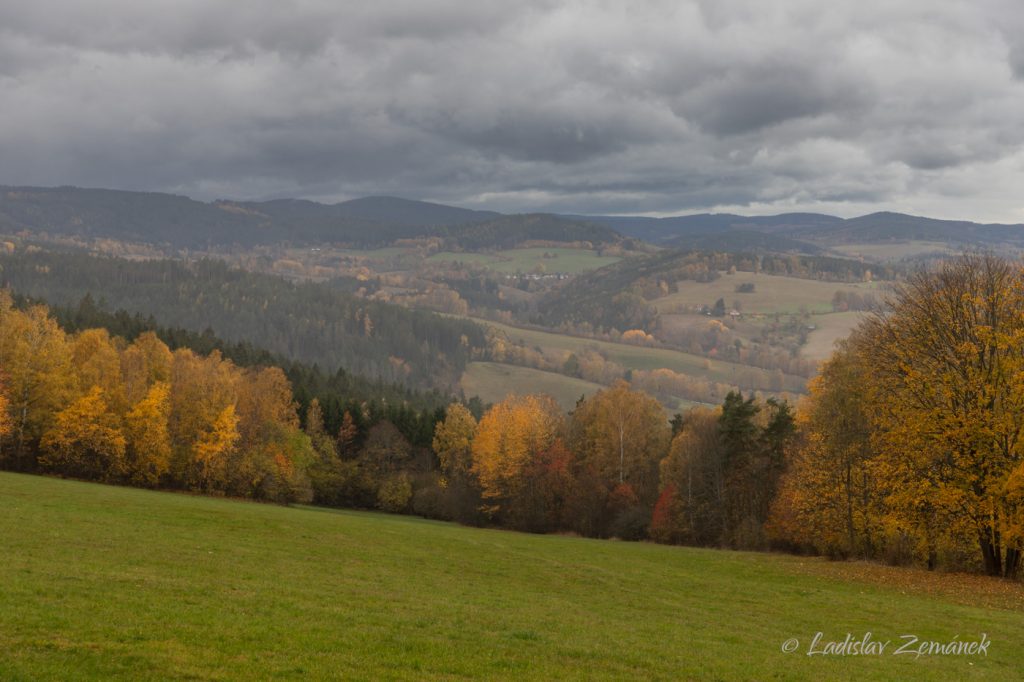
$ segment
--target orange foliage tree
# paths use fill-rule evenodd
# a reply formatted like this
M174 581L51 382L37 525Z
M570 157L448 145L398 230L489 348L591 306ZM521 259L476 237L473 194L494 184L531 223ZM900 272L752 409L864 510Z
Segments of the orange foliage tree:
M9 412L9 401L6 395L4 383L0 380L0 454L2 451L3 439L11 433L13 427Z
M142 399L135 404L125 417L125 432L127 444L127 470L130 481L137 485L155 488L170 469L171 445L168 423L170 415L170 386L165 382L157 382L150 388Z
M929 536L968 520L986 573L1010 577L1018 572L1024 543L1019 520L1024 510L1013 490L1024 460L1024 269L994 255L966 255L943 263L937 270L915 273L891 301L891 314L870 317L860 338L859 351L872 368L866 385L875 428L875 445L894 481L890 502L926 539L929 554L936 549Z
M53 423L41 440L41 448L44 454L39 460L44 466L70 475L116 481L125 471L125 454L126 444L117 416L111 413L101 388L96 385L84 396L75 401L55 416Z
M871 429L864 386L866 369L849 343L843 343L809 385L809 396L798 406L797 425L804 438L790 454L788 465L772 508L768 532L772 540L793 546L810 546L818 551L834 556L872 557L881 546L883 529L880 480L875 469L874 452L871 446Z
M658 464L666 453L671 433L663 408L655 399L643 392L632 390L625 381L618 381L611 387L601 391L585 401L573 414L573 446L582 463L591 466L611 487L628 485L642 497L656 494Z
M550 396L542 395L511 396L492 407L480 420L472 446L472 471L479 481L487 512L493 514L499 512L504 501L518 493L523 482L523 471L540 453L550 448L565 426L562 411Z

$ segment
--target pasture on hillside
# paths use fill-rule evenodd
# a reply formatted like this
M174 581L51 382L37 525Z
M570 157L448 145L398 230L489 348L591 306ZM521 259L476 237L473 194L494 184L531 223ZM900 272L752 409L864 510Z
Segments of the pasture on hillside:
M524 367L490 362L472 362L467 367L460 384L466 396L477 396L485 403L498 403L511 393L523 395L534 393L543 393L552 396L564 410L568 411L574 408L581 395L589 397L604 387L598 384L562 374Z
M812 318L815 329L808 334L807 341L800 350L802 355L811 359L824 360L831 356L834 349L836 341L848 337L855 327L866 317L866 313L860 312L845 312L823 315L817 315Z
M566 411L572 411L581 396L590 397L605 386L559 373L512 365L489 362L473 362L468 365L459 384L466 396L478 396L484 403L498 403L510 394L524 395L540 393L550 395ZM677 398L675 403L665 407L671 411L681 411L699 405L692 401Z
M681 374L709 379L716 382L740 384L747 388L753 388L766 391L771 390L771 373L760 368L724 361L711 359L675 350L601 341L555 333L517 327L477 318L470 318L479 323L504 331L510 340L546 350L577 353L588 348L593 348L606 354L608 358L627 369L646 370L666 368ZM784 390L794 393L805 392L805 378L787 374L784 378Z
M1016 679L1024 667L1024 591L1019 583L797 557L522 534L374 513L286 507L1 473L0 533L6 550L0 570L0 679L539 679L829 679L887 680ZM904 634L941 642L981 638L989 640L987 655L893 655ZM883 655L807 655L818 631L826 642L865 637L892 642Z
M803 311L811 313L832 313L832 300L837 291L852 292L862 295L869 293L880 299L884 293L884 283L872 282L852 284L739 271L732 275L725 274L710 283L685 280L678 282L679 291L656 299L652 302L660 313L682 312L688 308L693 309L702 305L712 306L721 297L728 308L739 302L740 312L766 314L774 313L791 314ZM754 291L750 293L740 293L735 290L742 284L754 284Z

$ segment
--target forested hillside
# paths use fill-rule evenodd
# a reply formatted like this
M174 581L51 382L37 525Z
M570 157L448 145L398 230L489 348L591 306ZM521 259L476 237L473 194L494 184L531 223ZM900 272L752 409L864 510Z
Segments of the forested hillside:
M608 226L626 235L637 237L655 243L678 243L700 236L710 240L714 235L728 239L733 232L756 232L800 241L809 245L836 244L855 242L889 242L899 240L922 240L946 242L955 245L989 246L1004 243L1020 246L1024 241L1020 224L985 224L966 221L943 220L892 212L878 212L848 219L818 213L792 213L769 216L746 216L730 214L699 214L658 218L623 216L575 216L580 219ZM766 243L785 244L766 239Z
M418 391L397 383L389 384L349 373L341 368L331 370L293 360L245 341L229 343L216 336L208 329L202 332L161 326L153 315L131 314L123 310L112 312L100 309L88 294L77 306L51 307L49 312L66 333L73 334L92 329L103 329L111 335L132 342L151 332L172 351L187 349L204 356L216 353L240 367L280 367L290 382L300 418L304 419L312 400L318 401L325 429L336 434L348 423L355 442L360 442L368 429L383 420L391 421L412 445L430 446L435 422L443 416L445 407L451 403L452 395L438 390ZM38 302L15 294L14 305L25 311ZM479 400L470 400L470 407L477 415L483 411Z
M279 278L230 268L222 262L205 260L186 264L169 260L135 261L78 254L39 251L0 256L0 283L20 293L61 305L76 304L87 292L110 308L155 315L164 324L199 331L208 328L228 341L250 341L289 358L318 364L324 368L343 368L348 372L387 382L400 382L414 387L452 389L475 352L486 347L483 329L473 323L359 298L323 284L295 284Z

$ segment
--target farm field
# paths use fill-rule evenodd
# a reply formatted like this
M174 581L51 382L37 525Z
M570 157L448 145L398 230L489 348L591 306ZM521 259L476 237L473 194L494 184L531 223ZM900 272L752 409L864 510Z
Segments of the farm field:
M0 679L26 679L775 679L884 680L1016 679L1024 665L1024 590L1019 583L777 555L719 551L497 531L374 513L276 506L0 473L0 527L6 550L0 572ZM988 656L891 656L847 656L805 655L818 631L839 642L848 634L898 642L903 634L942 641L988 637ZM797 638L797 651L784 654L782 643Z
M961 251L944 242L918 241L911 240L898 242L884 243L845 244L830 246L831 250L841 257L850 258L863 257L870 260L882 262L896 261L905 258L929 254L940 254L953 255Z
M552 396L564 410L569 411L575 408L577 401L581 395L588 397L605 387L599 384L553 372L506 364L489 362L472 362L468 366L461 380L461 386L466 396L478 396L486 403L497 403L510 394L546 393ZM677 398L675 405L665 407L670 411L679 411L688 409L700 403Z
M682 374L706 378L723 383L746 383L748 378L758 384L754 388L770 391L770 372L754 367L716 360L664 348L654 348L580 338L561 334L519 328L478 318L471 318L477 322L504 331L510 339L522 341L528 345L548 350L575 352L591 347L605 352L610 359L628 369L649 370L663 367ZM784 381L786 391L800 393L805 392L805 380L800 376L786 375Z
M812 316L812 322L817 328L808 334L807 342L800 350L802 355L809 358L819 360L825 360L831 355L834 349L834 344L838 339L846 338L864 317L867 313L859 312L844 312Z
M466 396L478 396L486 403L498 403L509 394L545 393L551 395L565 411L572 410L581 395L590 396L603 388L601 385L561 374L531 368L488 362L471 362L461 378L461 386Z
M741 271L731 275L724 274L713 282L679 281L679 291L652 301L660 313L682 312L686 309L702 305L713 305L717 299L723 298L727 307L732 307L735 301L741 303L741 313L778 313L785 314L798 313L804 310L811 313L832 313L831 301L837 291L855 292L862 295L870 292L879 297L883 291L881 283L849 284L754 273ZM756 287L753 293L738 293L735 288L742 283L752 283Z
M512 249L490 253L468 253L440 252L429 257L426 261L455 261L480 265L504 274L531 273L542 267L544 272L575 274L597 269L619 261L619 257L599 255L597 251L581 249L548 247Z

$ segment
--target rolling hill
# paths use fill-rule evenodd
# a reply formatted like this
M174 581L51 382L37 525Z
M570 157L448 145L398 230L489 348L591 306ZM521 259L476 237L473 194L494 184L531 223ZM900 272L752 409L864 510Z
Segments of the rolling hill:
M831 246L913 240L944 243L953 247L1010 245L1024 248L1024 225L1005 225L934 219L884 211L849 219L817 213L790 213L771 216L744 216L732 214L699 214L669 217L561 215L534 213L509 215L386 196L371 196L329 205L300 199L203 202L173 194L65 187L0 187L0 233L32 232L53 235L114 239L195 249L287 243L295 245L334 243L365 247L386 245L403 238L440 237L453 249L509 248L528 241L618 243L624 236L671 247L731 251L817 254Z
M527 241L614 243L622 238L608 226L544 214L505 215L390 197L370 197L331 205L293 198L259 202L214 201L209 204L178 195L69 187L48 188L26 187L0 187L0 233L35 233L91 239L112 239L190 249L206 249L235 246L247 247L286 243L294 245L333 243L360 246L382 246L403 238L442 237L449 248L511 247Z
M938 576L922 571L793 557L515 533L375 513L287 507L0 473L0 531L7 549L0 570L0 676L5 679L565 679L1015 679L1024 665L1024 600L1020 584L969 576ZM978 639L983 631L991 642L987 656L891 656L904 633L939 641ZM817 631L840 642L847 633L895 642L884 656L807 656L806 651ZM786 654L780 647L794 637L798 649Z
M808 243L811 248L846 243L909 240L942 241L956 246L1008 244L1024 245L1024 225L985 224L966 221L943 220L891 212L879 212L848 219L816 213L791 213L772 216L743 216L731 214L701 214L661 218L618 216L573 216L610 227L625 235L656 243L687 245L687 239L740 232L745 233L756 232ZM797 250L793 243L780 242L776 245L765 239L760 246L769 246L773 250Z

